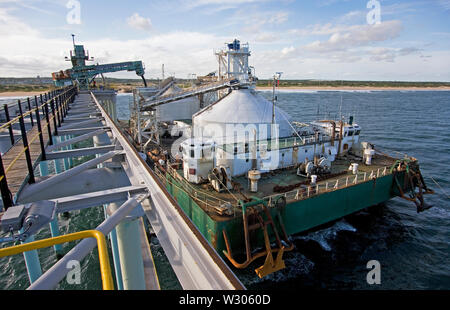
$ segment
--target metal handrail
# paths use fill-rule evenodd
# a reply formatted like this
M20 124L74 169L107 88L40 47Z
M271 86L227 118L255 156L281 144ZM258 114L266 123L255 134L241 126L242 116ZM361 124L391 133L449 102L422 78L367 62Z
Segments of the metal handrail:
M329 192L357 184L363 183L372 180L372 177L378 177L390 174L389 169L391 167L385 166L369 172L364 172L364 174L351 175L342 177L337 179L313 186L309 186L305 189L298 188L287 192L270 195L263 197L262 199L267 200L271 206L271 202L277 199L278 197L283 196L287 199L294 200L294 201L306 199L323 193ZM212 207L220 205L220 202L224 203L230 203L234 210L237 206L229 201L223 200L208 194L200 190L195 190L194 188L190 188L194 192L190 192L188 188L182 188L170 182L168 182L172 185L183 191L192 198ZM163 173L155 167L154 172L163 180L168 181L163 177ZM218 204L213 201L208 203L208 197L212 197L214 200L219 202ZM183 181L183 185L187 183L188 187L193 187L188 183ZM205 196L204 199L198 196L199 193ZM301 194L303 189L305 191L305 195ZM181 181L183 180L179 179L177 180Z
M104 290L114 290L114 287L109 258L105 235L101 232L97 230L86 230L61 236L45 239L0 249L0 258L3 257L14 255L33 250L49 247L55 245L88 238L96 238L98 248L103 291Z
M5 170L5 174L13 167L16 162L25 152L30 147L24 147L22 151L16 156L6 168ZM31 144L39 137L42 132L43 131L38 131L38 132L29 142L29 144ZM54 116L53 116L49 118L49 122L45 122L44 125L47 126L50 122L52 120L56 117ZM0 181L3 179L4 175L3 175L1 176L0 177Z
M49 94L49 98L43 101L42 94L40 99L41 105L37 104L38 99L35 97L36 108L31 109L29 97L27 100L29 111L23 114L21 105L19 100L19 105L20 115L0 126L0 130L9 126L12 147L16 145L12 131L12 125L19 121L20 123L23 144L23 148L12 160L7 167L3 167L3 161L0 161L0 185L2 198L8 200L4 204L6 209L13 204L12 199L7 197L11 194L8 187L6 174L10 171L21 157L25 155L29 174L29 183L34 183L35 181L33 172L34 168L31 159L30 147L39 137L42 157L45 161L45 148L43 136L43 128L47 127L50 144L52 144L52 138L51 121L53 121L54 133L57 134L57 127L60 127L74 93L75 87L67 87L57 94L53 91L53 96ZM25 117L29 116L31 120L32 129L34 126L32 114L36 112L36 124L38 128L37 134L33 136L28 143L28 132L26 130L24 121ZM40 108L45 116L45 120L40 121L39 112ZM5 112L8 120L8 107L5 105ZM49 105L53 115L50 117ZM54 104L56 102L56 110Z
M315 196L326 192L330 192L339 189L366 182L372 180L372 177L376 177L376 178L390 174L389 169L391 167L385 166L371 171L370 173L366 172L363 174L352 175L339 178L338 179L313 186L308 186L306 190L306 194L305 196L300 193L303 189L297 189L290 191L267 196L262 199L267 200L270 202L276 198L283 196L286 198L291 195L293 200L300 200Z
M167 168L167 170L171 176L181 183L182 187L183 187L185 192L191 197L208 205L214 205L207 202L209 196L210 200L214 200L220 203L216 206L220 206L220 204L223 204L230 203L229 201L221 199L215 196L209 194L199 189L194 188L190 183L185 181L185 179L178 174L178 172L169 165ZM158 171L160 176L165 175L160 171ZM203 201L199 195L199 194L204 196L204 200ZM156 166L154 170L159 170ZM164 178L161 179L164 180ZM236 205L237 207L237 202Z
M63 92L50 99L48 99L43 103L37 107L36 107L21 115L19 115L7 122L1 125L0 126L0 130L16 123L21 119L19 118L24 118L29 115L36 111L36 110L41 108L46 105L47 105L52 102L51 101L64 95L73 89L73 87L70 87Z

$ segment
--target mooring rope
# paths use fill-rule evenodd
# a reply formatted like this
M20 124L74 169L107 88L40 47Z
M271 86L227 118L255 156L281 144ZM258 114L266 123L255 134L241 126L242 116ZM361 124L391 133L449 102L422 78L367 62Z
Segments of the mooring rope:
M433 182L440 188L445 196L447 196L447 199L450 199L450 197L445 191L433 177L430 177Z

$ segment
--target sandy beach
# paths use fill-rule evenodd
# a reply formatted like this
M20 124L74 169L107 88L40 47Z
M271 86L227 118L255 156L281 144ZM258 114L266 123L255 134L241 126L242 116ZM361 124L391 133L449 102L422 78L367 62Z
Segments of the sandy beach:
M41 94L45 93L45 91L27 92L23 92L20 91L16 92L0 92L0 97L30 97L37 96Z

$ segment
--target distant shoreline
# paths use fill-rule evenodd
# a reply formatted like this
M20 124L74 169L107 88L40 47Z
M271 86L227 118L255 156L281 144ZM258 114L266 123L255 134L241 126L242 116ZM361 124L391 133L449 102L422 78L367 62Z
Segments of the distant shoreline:
M430 87L371 87L360 86L362 87L354 86L333 87L331 86L312 86L308 87L294 86L281 86L277 88L277 90L304 91L450 91L450 86ZM256 89L258 91L271 91L274 87L264 86L257 86ZM118 94L127 94L132 92L127 90L121 89L117 89Z
M430 87L382 87L360 86L362 87L354 86L344 86L340 87L324 86L307 86L303 87L299 86L281 86L276 89L279 90L304 91L450 91L450 86ZM28 97L39 96L47 91L38 91L30 92L18 91L16 92L12 91L7 92L0 92L0 97ZM272 87L266 86L257 86L256 89L262 91L272 90ZM119 89L117 93L131 93L131 91L126 91L123 89Z
M344 86L340 87L324 86L310 86L306 87L294 86L282 86L276 89L279 90L288 90L311 91L327 90L334 91L348 90L361 91L387 91L391 90L404 91L412 90L419 91L450 91L450 86L430 87L384 87L360 86L362 87L354 86ZM255 90L272 90L274 87L264 86L257 86Z
M37 96L41 94L46 93L46 91L40 91L28 92L20 91L14 92L8 91L10 92L0 92L0 97L28 97Z

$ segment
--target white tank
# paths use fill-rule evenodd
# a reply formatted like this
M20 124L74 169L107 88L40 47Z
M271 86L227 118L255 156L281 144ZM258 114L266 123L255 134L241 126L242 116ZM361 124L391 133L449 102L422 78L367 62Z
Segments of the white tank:
M195 137L212 137L217 142L223 142L232 143L247 140L253 140L254 134L252 129L257 129L257 140L271 138L272 111L273 107L272 103L253 90L249 89L240 89L231 91L231 93L214 104L200 111L193 116L193 131ZM275 123L279 125L279 137L287 137L292 135L293 131L289 123L290 119L289 115L276 106L275 109ZM237 135L229 131L240 128L245 130L236 131ZM225 136L237 138L234 140L225 140Z
M317 180L317 175L311 175L311 180L310 185L314 186L315 184L316 186Z

